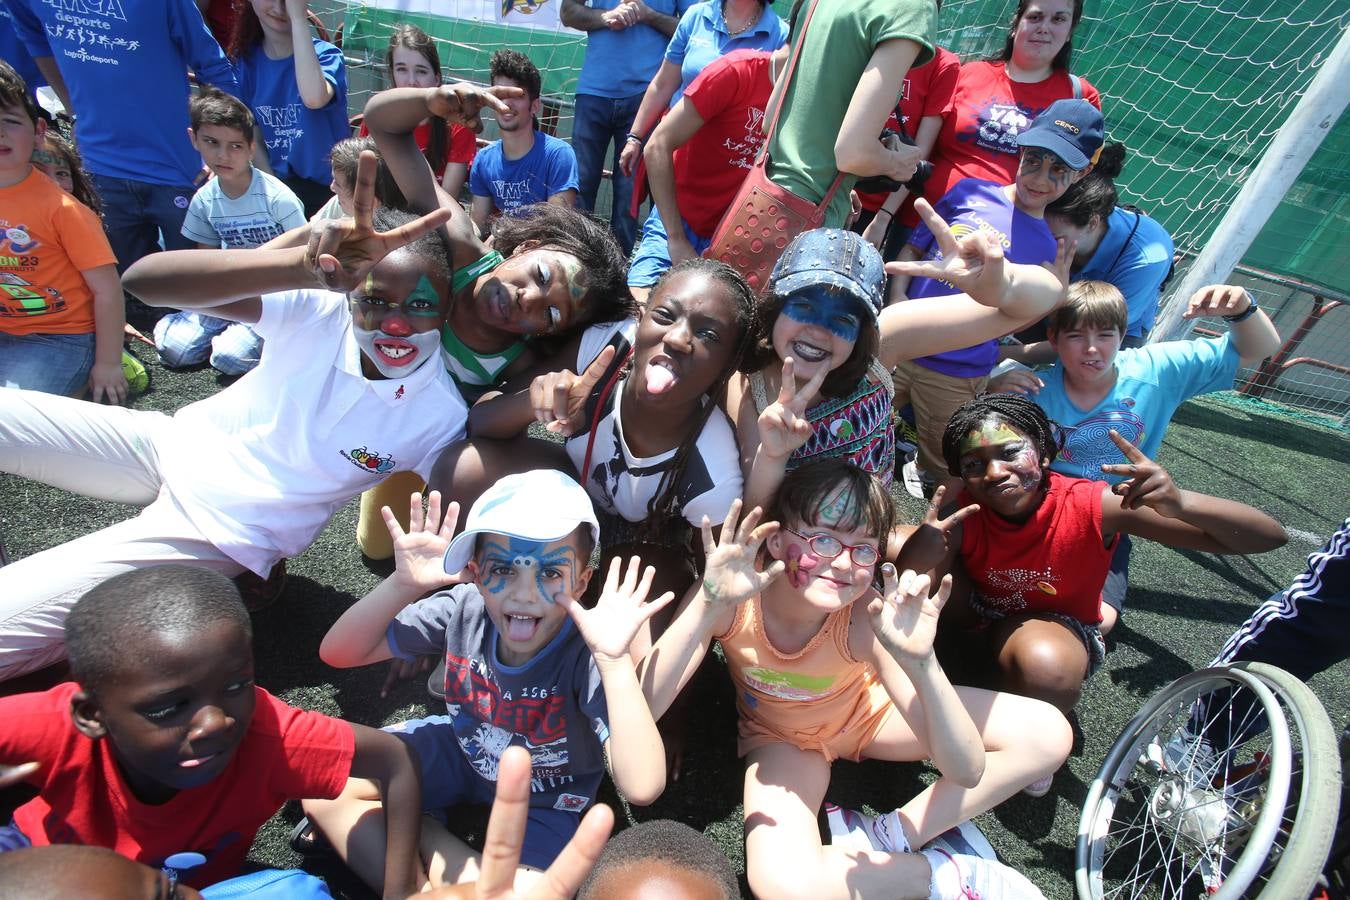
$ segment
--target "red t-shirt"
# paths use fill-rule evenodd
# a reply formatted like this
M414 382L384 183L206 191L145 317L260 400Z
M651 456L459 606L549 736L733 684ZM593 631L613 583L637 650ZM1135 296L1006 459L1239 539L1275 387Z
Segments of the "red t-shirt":
M1100 623L1100 598L1119 534L1104 544L1102 533L1102 492L1109 487L1106 482L1072 478L1052 472L1044 500L1028 521L1014 524L983 508L964 521L960 555L965 569L985 605L1006 615L1052 612L1068 615L1088 624ZM964 490L958 504L962 506L975 502Z
M682 216L695 233L704 238L712 236L750 168L764 140L761 128L765 107L772 89L770 77L770 53L740 49L718 58L704 68L684 92L683 98L693 106L705 123L691 139L675 151L673 158L677 202Z
M255 686L256 708L247 733L226 770L209 784L180 792L165 804L147 805L136 799L125 784L106 739L92 740L78 732L71 721L70 700L79 685L67 682L48 691L0 698L0 759L9 762L38 761L41 768L27 780L40 794L14 812L14 822L35 846L62 843L102 846L157 869L173 853L188 851L204 854L208 861L185 872L183 880L199 888L238 874L258 829L290 798L334 798L343 789L350 771L355 739L351 724L322 714L295 709Z
M956 86L960 68L960 60L956 54L942 47L935 47L935 57L926 64L909 70L903 83L899 102L886 123L885 128L904 132L912 138L917 137L917 129L921 119L934 116L946 117L952 112ZM863 208L875 212L889 195L885 193L859 193ZM900 209L900 216L912 208L914 198L910 195ZM941 195L932 195L925 190L931 201Z
M1046 108L1056 100L1073 98L1074 92L1069 73L1057 69L1045 80L1033 83L1012 82L1007 76L1004 62L977 61L961 65L952 110L939 134L931 161L935 169L927 183L925 193L930 200L939 198L962 178L977 178L1007 185L1014 182L1020 151L1015 138ZM1082 98L1101 109L1100 92L1080 75ZM912 213L903 222L909 225L917 223L917 215Z
M458 163L470 166L477 153L477 136L473 130L458 124L450 123L450 140L445 164ZM430 143L431 127L430 122L423 122L416 127L413 134L417 146L425 153ZM363 121L359 131L359 137L369 136L369 130ZM446 165L442 164L435 173L437 180L443 178Z

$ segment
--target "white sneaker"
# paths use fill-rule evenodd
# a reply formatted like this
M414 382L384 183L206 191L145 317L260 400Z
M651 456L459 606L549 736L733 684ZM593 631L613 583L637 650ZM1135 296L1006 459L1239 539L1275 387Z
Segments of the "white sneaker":
M911 496L920 500L927 500L924 490L924 480L923 475L918 468L916 460L911 459L902 466L902 475L906 492Z
M1043 893L1022 874L1001 863L976 856L950 854L939 848L921 851L932 867L931 900L1045 900Z
M827 824L831 838L830 845L851 850L874 850L888 852L911 852L908 842L899 826L898 819L894 811L883 816L873 817L854 810L842 808L828 802L825 806Z
M953 856L966 855L996 861L997 857L995 850L975 824L968 820L942 833L925 845L923 849L939 849L944 850Z

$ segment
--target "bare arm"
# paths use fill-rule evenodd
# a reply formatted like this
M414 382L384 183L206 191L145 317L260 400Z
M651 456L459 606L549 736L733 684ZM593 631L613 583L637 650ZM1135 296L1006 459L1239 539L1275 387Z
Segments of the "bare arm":
M471 216L473 224L480 234L486 234L489 230L489 219L494 206L492 198L482 196L472 195Z
M631 127L631 133L644 138L652 132L663 111L667 108L681 81L680 66L664 59L661 65L645 92ZM642 152L641 142L630 139L625 144L619 160L620 170L626 175L633 175Z
M125 328L125 305L121 284L114 263L85 270L80 273L93 294L96 341L94 359L89 381L90 399L95 402L124 403L127 396L127 382L121 366L123 339Z
M307 15L307 0L286 0L286 7L290 20L293 49L293 58L297 85L300 97L305 106L310 109L322 109L332 101L335 95L335 88L325 77L314 46Z
M673 156L675 150L684 145L704 124L704 120L692 103L682 97L670 112L655 128L642 151L646 163L647 179L653 200L666 231L670 258L673 265L697 255L684 232L683 219L677 201Z
M380 730L353 723L355 746L350 773L351 777L370 779L378 784L386 822L385 865L382 896L399 900L417 894L422 878L419 855L421 808L421 790L418 766L408 745L393 735Z
M1241 321L1232 323L1230 330L1232 345L1237 350L1242 366L1253 367L1279 350L1281 339L1272 322L1264 311L1258 308ZM1191 319L1206 316L1236 316L1245 314L1256 302L1244 288L1230 285L1210 285L1199 290L1188 300L1188 308L1182 318Z
M604 30L610 27L604 16L603 11L592 8L578 0L563 0L559 9L559 19L567 27L584 31Z
M547 202L549 203L567 208L575 208L576 203L577 191L575 188L569 188L550 195Z
M891 279L887 304L893 304L908 301L908 289L912 280L912 276L905 274L894 274ZM922 253L915 245L907 243L899 250L895 262L908 262L918 260Z
M861 176L886 175L898 181L906 181L911 177L922 155L916 147L901 145L899 149L889 149L878 140L901 89L904 77L920 51L920 45L907 39L887 40L877 46L862 73L843 120L834 148L836 165L839 171Z
M651 7L641 0L628 0L628 5L635 8L639 22L650 26L667 38L673 35L679 21L677 17L659 12Z

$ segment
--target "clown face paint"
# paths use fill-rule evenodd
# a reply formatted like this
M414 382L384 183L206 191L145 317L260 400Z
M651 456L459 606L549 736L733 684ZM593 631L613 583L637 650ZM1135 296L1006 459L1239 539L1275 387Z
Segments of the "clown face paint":
M390 296L397 294L397 277L379 278L373 272L367 276L361 292L352 296L354 336L362 352L382 377L391 379L405 377L437 354L440 341L440 325L442 317L440 296L427 276L423 273L401 302L391 301Z
M480 537L480 546L475 560L476 580L484 598L486 609L500 636L499 651L503 662L515 666L530 658L557 634L567 616L565 609L556 599L559 594L578 595L584 589L586 579L579 574L584 562L579 560L572 536L556 541L544 543L496 534L486 534Z

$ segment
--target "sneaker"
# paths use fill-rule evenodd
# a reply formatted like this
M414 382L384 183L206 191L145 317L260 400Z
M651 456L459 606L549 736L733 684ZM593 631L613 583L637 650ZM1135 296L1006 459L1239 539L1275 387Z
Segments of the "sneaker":
M1022 793L1030 797L1039 798L1044 796L1049 793L1053 783L1053 773L1030 784L1023 788Z
M899 826L898 819L894 811L883 816L873 817L854 810L841 808L828 802L825 806L827 824L831 838L830 845L852 850L873 850L889 852L911 852L908 842Z
M907 493L916 499L923 500L927 499L924 491L925 483L925 478L918 468L916 460L908 460L902 468L903 481Z
M968 820L944 832L925 845L923 849L940 849L954 856L962 855L997 861L997 856L995 850L975 824Z
M1043 893L1019 872L999 862L975 856L951 854L939 847L922 851L932 867L932 897L941 900L1045 900Z

